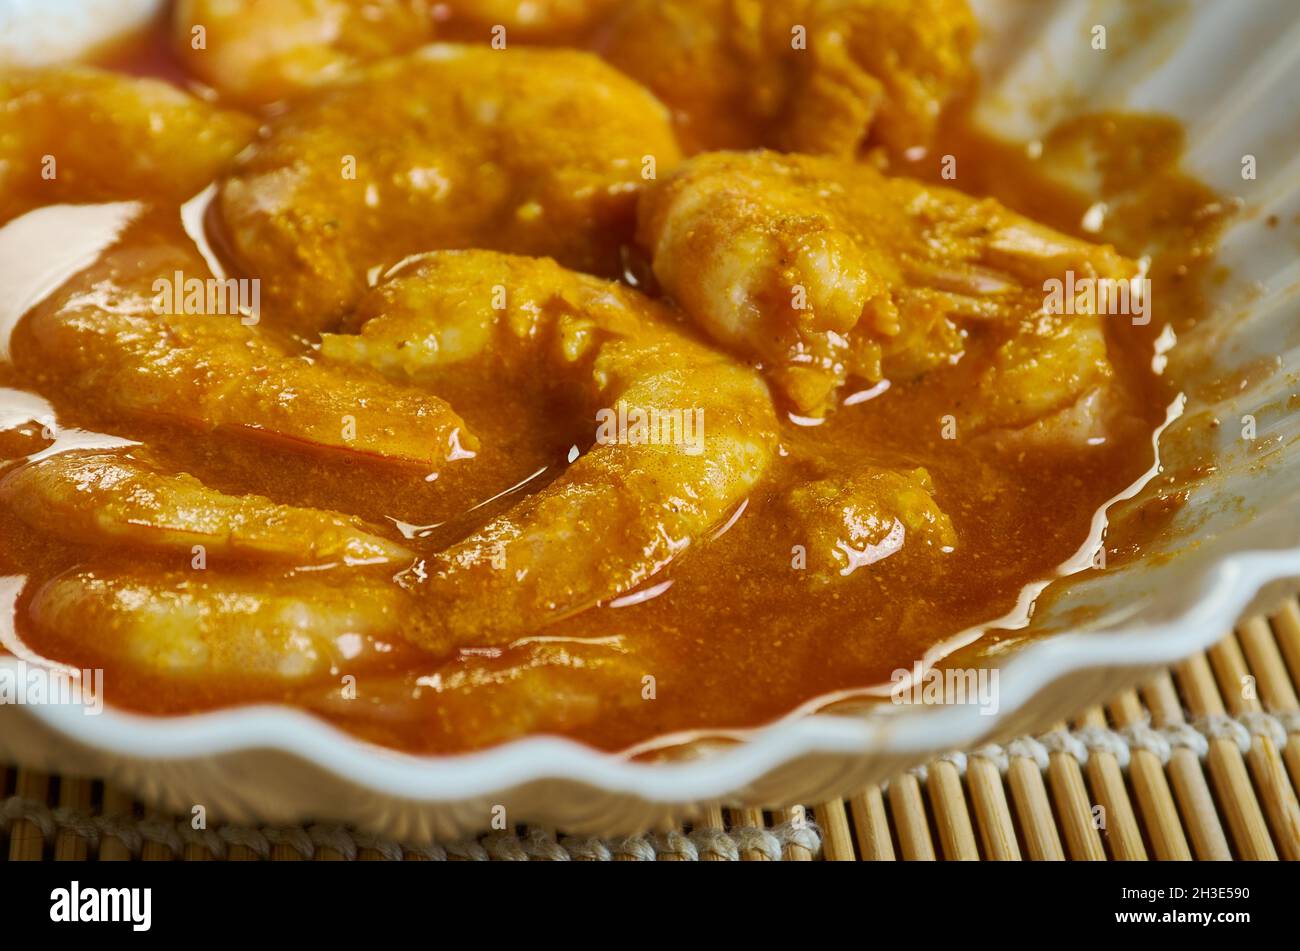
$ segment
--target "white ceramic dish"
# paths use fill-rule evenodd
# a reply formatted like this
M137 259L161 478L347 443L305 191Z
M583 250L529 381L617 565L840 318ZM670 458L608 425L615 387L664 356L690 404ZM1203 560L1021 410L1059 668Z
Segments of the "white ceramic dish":
M5 0L0 5L0 65L40 66L70 60L132 31L149 21L160 9L163 0Z
M1220 417L1219 471L1195 487L1164 550L1069 586L1033 619L1053 636L1003 643L998 714L984 717L975 706L885 708L866 715L804 715L755 731L735 746L703 748L686 762L636 764L557 739L536 737L468 756L421 758L367 746L304 714L283 708L260 707L161 720L112 711L94 717L68 706L0 706L0 758L53 770L106 776L167 808L188 811L195 803L234 821L340 820L401 838L451 837L486 826L493 806L505 806L511 822L532 821L577 832L610 834L634 831L708 801L772 804L816 801L882 779L936 754L1043 728L1166 664L1214 643L1245 610L1265 609L1300 576L1300 467L1295 458L1300 416L1288 408L1300 374L1300 263L1300 96L1300 10L1292 0L1255 0L1248 4L1160 0L1145 2L975 0L987 36L979 54L986 78L981 121L1025 141L1071 113L1117 107L1170 114L1184 121L1189 145L1184 164L1195 176L1246 204L1222 242L1221 259L1232 275L1213 291L1214 316L1180 339L1170 355L1171 373L1208 361L1202 372L1225 378L1250 367L1249 383L1214 403L1189 403L1169 427L1171 436L1203 410ZM1108 51L1096 51L1089 41L1096 25L1107 27ZM1244 416L1255 417L1256 439L1240 439ZM1242 161L1254 155L1258 177L1242 179ZM59 0L64 12L79 0Z

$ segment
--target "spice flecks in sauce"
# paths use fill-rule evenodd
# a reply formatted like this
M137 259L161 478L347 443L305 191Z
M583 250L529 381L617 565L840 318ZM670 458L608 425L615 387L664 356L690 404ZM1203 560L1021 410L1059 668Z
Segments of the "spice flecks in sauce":
M536 729L561 733L607 750L626 749L665 734L759 726L822 695L878 685L950 637L1004 615L1079 550L1100 507L1151 467L1150 437L1178 392L1178 380L1152 372L1152 349L1164 327L1187 328L1205 312L1200 286L1212 264L1215 239L1229 206L1176 170L1182 133L1162 118L1106 115L1080 118L1044 137L1041 150L990 141L964 126L958 114L946 121L926 158L895 171L987 196L1065 233L1111 243L1131 258L1150 256L1153 320L1143 328L1119 318L1106 321L1106 341L1116 374L1137 398L1143 426L1085 452L1009 451L978 440L944 439L943 420L972 397L959 375L937 372L872 387L871 398L847 399L819 426L780 424L781 460L722 534L691 549L644 588L656 596L626 597L548 625L542 642L461 654L440 662L402 651L374 654L357 676L357 700L341 698L337 681L350 672L345 649L325 678L306 687L272 686L239 677L161 677L110 664L104 681L110 704L164 715L263 700L302 704L359 736L412 751L443 752L477 747ZM592 441L554 393L504 390L472 365L445 375L437 389L482 440L471 476L449 467L432 483L360 458L326 457L117 414L79 399L56 384L58 366L35 376L0 362L0 386L41 394L54 405L60 429L76 428L142 442L160 468L191 474L230 495L260 494L280 503L346 512L425 556L441 550L563 472ZM798 547L810 543L782 507L789 492L812 481L807 460L832 473L854 473L869 465L926 473L934 503L950 522L958 543L942 555L908 541L834 584L814 584L796 563ZM31 651L79 666L96 656L90 645L32 626L27 612L39 591L69 570L166 574L186 566L158 553L71 544L29 529L7 510L0 510L0 574L29 579L16 605L18 635ZM1105 543L1116 556L1134 557L1187 497L1178 485L1156 481L1141 511ZM46 446L33 419L0 430L0 446L9 460ZM1060 183L1063 173L1091 172L1100 190L1087 196ZM350 590L358 576L313 572L311 584ZM956 155L959 175L941 181L937 156ZM366 584L384 585L392 572L366 569ZM1097 200L1105 202L1105 216L1087 214ZM138 58L139 71L158 72L147 58ZM601 538L579 538L573 544L599 547Z

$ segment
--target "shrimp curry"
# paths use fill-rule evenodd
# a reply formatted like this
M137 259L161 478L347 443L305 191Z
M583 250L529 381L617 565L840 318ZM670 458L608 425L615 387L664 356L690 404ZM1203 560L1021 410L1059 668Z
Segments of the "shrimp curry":
M1177 171L1178 126L1156 117L1083 116L1028 149L980 135L969 121L976 25L963 0L585 0L431 4L394 0L181 0L156 31L80 65L0 71L0 530L0 647L32 663L100 669L110 705L163 716L256 702L304 708L361 738L415 753L457 752L543 732L634 755L696 733L731 735L835 698L869 695L913 663L1022 625L1046 582L1142 543L1099 531L1106 504L1155 470L1154 437L1177 390L1156 359L1162 331L1195 317L1221 204ZM1105 168L1110 212L1102 221L1057 172L1083 150Z

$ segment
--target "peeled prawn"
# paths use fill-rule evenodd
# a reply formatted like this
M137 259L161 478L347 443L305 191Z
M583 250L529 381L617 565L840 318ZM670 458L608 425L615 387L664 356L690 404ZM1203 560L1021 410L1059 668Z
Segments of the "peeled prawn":
M244 325L239 314L177 314L159 305L158 281L212 277L179 230L151 230L155 222L141 221L89 268L77 275L28 314L13 342L14 361L48 390L67 390L101 409L140 419L154 419L280 441L305 448L363 455L404 464L435 467L470 454L477 443L448 404L434 395L391 383L363 371L324 366L308 356L295 356L254 327Z
M218 109L162 81L129 77L85 66L55 69L12 71L0 75L0 223L41 205L133 198L145 191L181 202L200 192L252 138L257 124L251 117Z
M223 95L250 104L271 102L337 79L346 71L382 58L405 53L435 39L494 40L494 29L503 27L505 42L547 40L587 30L614 0L444 0L434 5L425 0L180 0L175 7L173 26L176 49L188 69Z
M413 254L435 249L477 247L555 257L570 267L613 276L623 271L619 243L631 241L637 193L651 174L669 169L679 155L665 108L640 86L589 54L571 51L434 45L406 57L385 61L304 97L270 122L266 135L242 157L220 190L220 208L235 254L249 273L261 276L275 322L303 334L331 328L367 288L370 278Z
M0 478L0 500L32 528L53 533L69 541L132 546L189 553L193 545L201 545L213 556L306 565L340 564L355 565L410 561L415 556L405 548L372 532L355 519L337 513L279 504L257 495L229 496L186 474L167 474L123 452L67 451L33 461Z
M479 252L440 252L417 258L380 285L357 308L358 333L323 336L321 352L329 361L373 366L395 380L436 383L440 375L470 362L500 385L524 386L537 379L552 382L581 405L577 418L609 417L620 406L681 422L704 417L698 444L610 432L552 483L406 575L406 584L435 607L409 632L414 641L435 650L466 643L501 643L639 585L735 510L765 472L775 452L775 417L767 389L754 372L689 339L676 329L672 312L630 288L570 272L551 261Z
M336 78L348 69L381 57L403 53L431 40L438 24L433 6L421 0L178 0L172 13L175 48L189 71L230 99L253 104L271 102Z
M354 689L323 685L305 688L295 699L304 706L337 717L372 738L381 739L394 730L416 725L420 742L435 750L473 738L477 746L488 746L527 734L546 733L570 734L642 703L642 678L647 671L634 656L618 646L577 642L521 643L490 657L479 651L455 657L431 669L418 668L403 673L359 678Z
M603 52L612 63L642 82L674 110L684 144L696 150L768 147L853 158L866 146L883 145L896 154L929 144L942 107L968 86L973 73L969 59L977 27L965 0L631 0L612 21Z
M29 605L33 623L53 637L78 644L78 650L146 674L193 678L230 677L247 684L298 684L333 675L386 666L405 654L398 632L403 614L403 593L384 580L368 581L352 576L345 588L311 577L255 578L240 576L205 577L203 572L109 573L82 567L55 578L38 589Z
M1071 238L1010 212L992 199L978 200L951 190L884 176L868 166L829 159L761 153L714 153L691 160L647 191L640 208L639 241L652 257L654 271L665 290L716 340L760 362L798 411L821 416L834 407L838 389L851 377L875 382L886 376L908 377L962 359L980 394L972 421L980 428L1021 428L1074 406L1091 393L1109 386L1112 374L1101 318L1092 313L1052 314L1045 310L1045 281L1067 275L1129 281L1139 268L1110 248Z
M468 29L482 31L485 35L493 27L499 25L505 28L508 36L517 35L529 40L549 40L569 38L598 24L602 16L618 5L619 0L451 0L449 21L463 25L461 33Z

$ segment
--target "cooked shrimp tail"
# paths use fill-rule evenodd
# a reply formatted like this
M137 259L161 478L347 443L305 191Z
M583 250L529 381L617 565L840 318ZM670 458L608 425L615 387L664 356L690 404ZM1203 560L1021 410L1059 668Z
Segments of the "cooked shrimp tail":
M391 383L365 371L326 367L309 354L295 355L256 326L246 326L239 313L178 313L175 304L186 295L167 291L178 284L205 286L212 277L200 256L186 249L185 238L146 217L88 269L75 277L29 313L14 340L14 361L49 390L69 393L105 411L145 421L160 421L286 443L292 447L365 457L436 470L448 462L471 455L478 442L447 402L429 393Z
M1020 428L1073 406L1112 377L1103 327L1096 313L1048 313L1045 281L1069 275L1126 284L1138 275L1138 266L1108 247L1081 241L1029 221L989 199L978 200L949 189L884 176L869 166L832 159L761 153L711 153L691 160L647 190L641 204L639 238L663 287L707 333L738 353L762 363L775 384L800 413L821 416L835 408L838 391L848 379L909 378L958 362L983 366L977 428Z
M412 655L399 636L403 594L389 583L356 581L344 588L310 577L205 576L202 572L117 573L82 567L51 580L36 592L29 607L34 624L52 637L78 645L92 657L121 664L139 674L181 678L234 677L247 684L295 684L384 665Z
M255 495L231 496L208 487L190 475L165 473L122 452L68 451L28 463L0 478L0 501L37 531L48 531L72 542L181 552L188 558L193 546L202 546L206 554L221 558L277 562L293 565L354 565L410 562L414 556L407 549L370 531L357 520L337 513L279 504Z

